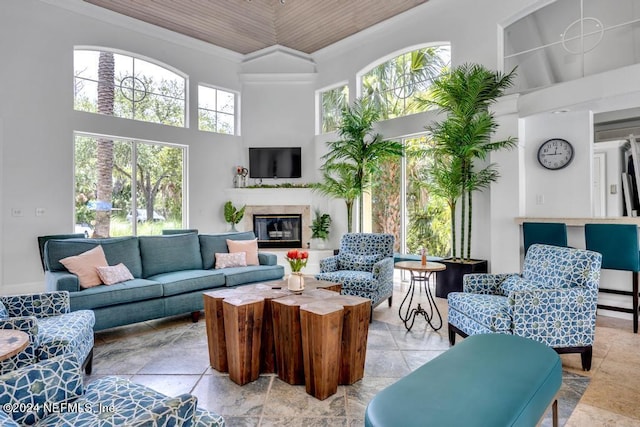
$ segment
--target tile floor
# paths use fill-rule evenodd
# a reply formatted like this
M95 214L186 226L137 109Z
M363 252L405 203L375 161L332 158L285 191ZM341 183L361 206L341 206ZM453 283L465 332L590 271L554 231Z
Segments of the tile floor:
M340 386L337 393L321 402L305 393L304 386L290 386L273 375L263 375L256 381L241 387L230 381L228 375L219 373L208 366L208 353L204 319L193 325L187 315L146 322L97 333L93 374L86 381L106 375L118 375L143 384L169 395L191 393L197 396L200 406L223 415L228 426L362 426L366 404L377 392L449 348L446 332L446 300L436 299L445 323L445 327L437 332L426 326L423 319L417 319L412 331L407 333L398 317L398 307L406 290L397 277L392 308L383 303L374 312L374 320L370 326L364 379L351 386ZM562 355L565 372L560 398L560 424L569 426L640 425L640 354L637 350L640 337L632 333L630 321L599 317L596 333L593 367L587 374L580 370L580 355ZM541 425L551 425L548 414Z

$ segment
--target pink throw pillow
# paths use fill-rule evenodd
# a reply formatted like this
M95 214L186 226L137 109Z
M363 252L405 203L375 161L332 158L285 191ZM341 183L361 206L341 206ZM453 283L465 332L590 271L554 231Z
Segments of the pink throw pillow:
M103 249L100 244L94 248L78 255L65 258L60 260L60 263L63 264L68 271L78 276L79 282L81 288L88 288L103 284L98 274L97 267L107 267L108 265Z
M246 252L246 265L259 265L258 254L258 250L257 239L247 240L231 240L227 239L226 241L230 253L242 252Z
M215 253L215 269L218 269L232 267L239 267L247 265L246 260L246 252L238 252L236 253Z
M114 266L101 267L97 267L98 274L102 281L106 285L110 285L134 279L133 275L123 263L120 263Z

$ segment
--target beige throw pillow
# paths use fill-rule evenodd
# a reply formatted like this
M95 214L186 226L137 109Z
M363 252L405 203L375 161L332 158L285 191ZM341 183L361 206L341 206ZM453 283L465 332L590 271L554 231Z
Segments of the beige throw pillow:
M259 265L258 254L258 250L257 239L249 240L231 240L227 239L226 241L230 253L242 252L246 252L246 265Z
M102 281L106 285L110 285L134 279L133 275L123 263L120 263L114 266L101 267L97 267L98 274Z
M88 288L103 284L98 274L97 267L107 267L108 265L103 249L100 244L94 248L78 255L65 258L60 260L60 263L63 264L68 271L78 276L79 282L81 288Z
M232 267L239 267L246 266L246 252L238 252L236 253L215 253L215 269L218 269Z

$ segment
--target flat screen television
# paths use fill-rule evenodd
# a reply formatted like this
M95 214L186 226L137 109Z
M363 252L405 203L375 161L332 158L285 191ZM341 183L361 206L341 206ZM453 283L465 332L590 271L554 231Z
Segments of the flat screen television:
M256 147L254 148L249 148L249 174L250 178L301 178L301 147Z

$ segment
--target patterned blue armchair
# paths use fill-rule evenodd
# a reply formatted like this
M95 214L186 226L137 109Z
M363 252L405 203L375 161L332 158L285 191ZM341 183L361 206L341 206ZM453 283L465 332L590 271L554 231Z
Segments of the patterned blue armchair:
M390 307L392 303L393 285L393 270L394 266L393 255L394 237L390 234L364 233L348 233L342 236L338 255L332 256L320 261L320 274L316 275L317 279L342 284L342 294L351 295L369 298L372 302L372 309L383 301L388 298Z
M13 426L28 425L57 427L76 426L98 426L102 427L123 426L182 426L205 427L225 426L223 418L216 414L197 408L197 398L189 393L174 397L168 397L154 390L123 378L111 376L101 378L84 387L80 366L74 356L59 356L30 365L0 376L0 426Z
M0 329L10 329L21 330L29 335L29 344L25 350L10 358L0 362L0 375L25 365L33 364L38 361L65 354L74 355L77 360L83 361L83 366L87 374L91 373L93 356L94 336L93 327L95 323L94 313L90 310L81 310L70 312L69 292L63 291L46 293L0 296Z
M602 258L600 253L580 249L534 244L529 249L525 257L522 275L512 274L465 274L463 281L463 292L455 292L448 295L449 342L454 346L456 333L464 337L484 333L501 333L518 335L541 342L553 348L559 353L581 353L582 368L590 371L595 327L599 279Z

